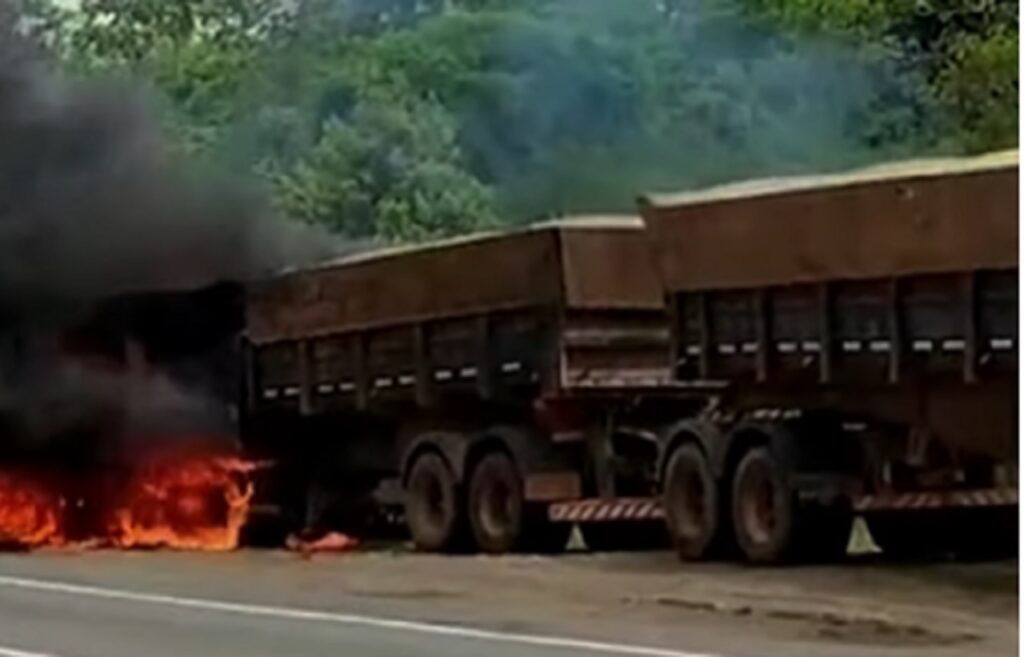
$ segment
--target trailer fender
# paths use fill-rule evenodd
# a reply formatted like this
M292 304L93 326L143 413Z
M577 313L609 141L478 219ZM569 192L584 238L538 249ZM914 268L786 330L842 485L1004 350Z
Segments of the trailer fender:
M724 447L719 454L721 460L712 464L724 476L729 477L745 453L755 446L768 446L791 477L793 486L807 494L829 499L841 497L860 466L859 447L855 440L842 432L837 418L810 417L801 416L795 419L760 420L751 418L742 420L729 430L723 442Z
M497 451L508 455L512 460L522 480L525 499L531 502L548 502L579 498L582 491L582 482L579 474L552 443L548 436L526 427L508 426L503 425L490 427L472 437L462 466L462 477L469 478L475 465L488 454Z
M452 470L458 482L464 482L468 476L473 464L489 451L502 451L510 456L524 478L532 473L558 471L563 465L548 440L543 436L526 428L500 425L491 427L472 433L442 431L426 432L415 437L402 452L401 467L403 484L415 458L425 451L434 451L441 454Z
M476 461L490 451L496 450L506 452L515 463L521 475L526 476L533 473L558 469L560 464L556 453L547 437L528 428L504 425L489 427L469 437L467 450L460 464L460 475L467 475Z
M447 431L432 431L420 434L410 441L402 452L400 473L403 489L406 485L408 476L416 459L423 453L432 452L440 454L456 476L456 480L462 482L462 467L468 447L466 435L460 433Z
M721 468L716 468L716 464L724 460L724 455L720 454L724 450L725 442L720 428L714 423L706 420L689 418L674 423L662 432L662 438L660 442L657 466L658 479L659 483L663 481L665 469L674 450L679 446L691 442L699 445L708 457L712 470L716 477L721 476Z
M800 461L799 456L800 449L798 435L785 422L742 420L726 432L721 443L721 448L712 455L712 469L718 476L730 477L745 453L754 447L765 446L770 448L787 472L796 472Z

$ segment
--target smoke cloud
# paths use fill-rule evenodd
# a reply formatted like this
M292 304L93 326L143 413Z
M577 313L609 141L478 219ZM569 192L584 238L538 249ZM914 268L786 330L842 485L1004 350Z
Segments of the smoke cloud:
M912 93L912 78L882 59L835 41L803 34L784 34L729 0L695 0L658 3L611 0L558 0L546 3L534 29L510 24L489 42L499 66L517 76L519 84L499 98L499 106L517 108L515 116L489 122L486 107L464 106L472 130L463 136L472 159L499 184L500 198L514 213L531 217L541 213L631 209L636 193L679 190L750 177L844 168L895 156L900 149L921 147L905 133L927 119ZM528 93L530 103L515 102Z
M17 32L15 25L0 13L0 185L0 301L6 305L76 302L127 291L192 288L222 280L245 280L285 265L306 262L331 252L330 240L310 227L276 218L252 191L236 181L203 179L170 156L140 92L112 83L69 81L54 73Z
M229 386L215 393L201 375L187 382L170 375L172 362L133 370L126 355L134 327L122 317L91 333L82 332L110 298L127 293L194 290L222 282L242 282L284 266L306 263L333 253L338 245L314 228L277 218L254 191L235 179L202 177L170 154L140 92L121 84L67 80L56 73L22 33L12 11L0 0L0 433L0 454L48 454L88 463L113 450L125 455L126 441L144 437L150 449L158 446L160 436L231 435ZM182 340L190 331L201 337L213 314L241 313L228 296L218 296L210 309L173 307L161 325L145 329L157 341ZM190 345L197 359L226 352L240 327L227 322L215 326L217 335ZM179 357L165 344L168 362ZM76 334L77 344L69 349L67 336ZM234 372L222 371L203 374L230 377Z
M756 4L734 0L535 0L528 3L477 3L494 10L438 10L408 28L384 33L372 40L367 55L390 76L402 78L422 96L437 99L457 119L459 142L472 173L495 190L503 216L527 220L580 212L632 211L636 194L692 188L743 178L845 168L926 150L929 126L939 122L918 94L920 73L878 51L803 32L782 29L757 13ZM328 92L319 108L340 97L339 115L344 115L347 94ZM359 4L385 8L387 3L371 1Z

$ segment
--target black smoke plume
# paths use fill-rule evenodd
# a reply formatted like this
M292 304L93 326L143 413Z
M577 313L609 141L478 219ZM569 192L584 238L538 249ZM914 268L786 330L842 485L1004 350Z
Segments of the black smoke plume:
M228 433L237 373L231 364L241 319L237 285L231 294L206 294L202 304L183 305L174 296L225 282L234 284L330 253L331 241L309 227L276 218L253 191L236 181L204 179L175 158L165 146L142 93L120 84L69 80L56 72L25 35L16 13L0 0L0 455L43 447L67 454L96 453L98 444L122 444L138 435ZM131 296L149 293L145 304L131 302ZM147 313L164 313L159 321L146 321Z
M141 94L120 85L65 80L50 70L12 26L0 24L0 299L11 304L88 300L124 291L189 288L221 280L240 280L325 253L326 240L308 228L278 219L242 184L197 179L169 155Z

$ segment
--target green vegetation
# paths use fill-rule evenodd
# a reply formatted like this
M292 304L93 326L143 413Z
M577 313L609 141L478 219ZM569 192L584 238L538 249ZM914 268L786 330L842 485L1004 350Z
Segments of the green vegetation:
M403 240L441 235L571 212L628 210L637 192L683 188L754 175L836 168L905 155L970 152L1014 145L1017 133L1017 3L993 0L383 0L81 0L73 10L34 0L23 9L38 17L31 23L65 67L75 75L117 75L142 80L151 85L176 148L213 166L255 173L265 179L281 211L356 238Z

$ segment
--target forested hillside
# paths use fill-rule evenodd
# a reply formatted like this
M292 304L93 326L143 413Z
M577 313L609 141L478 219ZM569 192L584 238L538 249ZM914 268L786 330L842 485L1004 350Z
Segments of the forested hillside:
M691 187L755 175L830 169L908 155L970 152L1014 145L1017 133L1017 3L997 0L341 0L82 0L68 4L33 0L23 3L24 24L35 31L70 75L126 77L149 85L175 147L215 170L254 174L265 182L278 209L300 220L323 223L349 238L393 240L416 239L576 212L628 210L638 192Z

